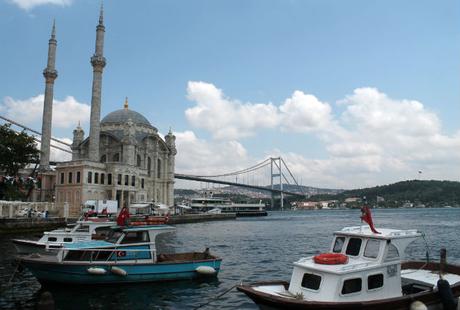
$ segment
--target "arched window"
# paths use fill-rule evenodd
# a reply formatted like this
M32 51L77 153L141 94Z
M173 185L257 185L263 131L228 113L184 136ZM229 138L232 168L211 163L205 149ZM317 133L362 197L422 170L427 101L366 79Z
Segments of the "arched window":
M105 163L107 161L107 157L104 153L104 155L102 155L100 161L101 163Z
M137 155L137 166L140 167L141 165L141 156L139 155Z
M148 157L147 164L148 176L151 176L151 159L152 158Z
M161 169L162 171L161 167L161 163L162 165L161 159L158 159L157 164L158 164L157 171L157 178L161 178Z
M120 160L120 155L121 154L117 153L113 155L113 157L112 161L115 162L119 162Z

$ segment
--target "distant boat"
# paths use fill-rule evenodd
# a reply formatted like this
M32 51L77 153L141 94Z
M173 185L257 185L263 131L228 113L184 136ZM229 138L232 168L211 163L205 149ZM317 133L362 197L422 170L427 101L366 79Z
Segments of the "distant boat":
M248 216L266 216L267 212L265 208L265 204L260 201L257 203L233 203L230 199L218 197L214 197L212 196L207 196L192 198L189 205L194 212L209 213L209 211L216 208L220 209L222 213L235 213L237 217Z
M158 253L155 244L156 235L176 230L173 226L161 225L154 226L120 227L113 227L107 241L91 241L67 244L61 248L56 256L35 254L23 256L18 256L19 263L24 266L42 283L85 284L116 284L188 279L206 276L217 276L220 269L221 259L211 254L207 248L204 252L194 252L174 254Z

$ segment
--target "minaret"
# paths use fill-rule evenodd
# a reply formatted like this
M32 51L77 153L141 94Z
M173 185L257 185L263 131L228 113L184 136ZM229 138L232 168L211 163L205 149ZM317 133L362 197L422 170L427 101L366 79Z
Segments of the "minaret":
M106 65L106 61L103 55L103 48L105 28L103 24L103 7L101 4L99 23L96 29L96 37L95 52L91 59L91 63L93 67L93 77L92 90L91 109L90 122L89 145L89 160L99 162L99 151L100 129L101 98L102 77L103 69Z
M174 185L175 161L175 157L177 153L176 144L175 145L176 138L173 134L171 128L170 129L168 133L165 137L165 142L169 149L168 164L168 172L167 177L168 175L167 186L167 202L165 202L169 205L173 205L174 203Z
M79 122L77 127L73 132L73 142L71 147L72 153L72 160L78 160L80 155L80 144L83 142L84 138L84 132L80 125L80 122Z
M55 69L56 48L57 44L55 37L55 23L54 20L51 35L49 42L48 57L47 66L42 73L45 78L45 89L43 113L42 124L41 150L40 163L40 170L43 171L49 170L51 130L52 126L52 114L53 96L54 82L58 75Z

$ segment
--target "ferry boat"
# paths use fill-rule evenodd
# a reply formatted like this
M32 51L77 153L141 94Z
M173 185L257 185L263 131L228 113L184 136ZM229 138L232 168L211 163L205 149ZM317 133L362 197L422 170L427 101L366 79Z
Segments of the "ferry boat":
M43 233L42 237L38 240L18 239L13 239L12 241L16 249L19 254L37 253L44 254L56 254L53 250L59 249L65 244L84 241L103 239L108 235L111 226L116 225L116 222L112 219L105 217L101 218L95 217L90 217L86 219L80 219L73 225L69 225L68 227L57 229Z
M215 213L219 212L215 209L219 209L221 213L235 213L237 217L252 216L266 216L267 212L265 208L265 204L260 201L257 203L233 203L230 199L204 195L206 196L201 197L191 198L189 205L193 211L198 213Z
M457 309L456 304L460 295L460 266L448 265L443 256L440 263L417 261L405 261L405 250L410 243L423 236L421 232L413 230L383 229L375 230L371 219L369 226L347 227L334 233L334 238L328 253L302 258L295 262L290 282L276 281L237 285L238 290L244 293L263 309L303 309L307 310L326 309L365 309L369 310L404 309L442 309L442 305L449 305L453 307L444 309Z
M208 248L203 252L196 252L172 254L158 253L156 248L155 241L156 236L163 233L174 231L174 227L166 225L154 225L150 226L124 227L117 226L112 228L109 237L104 241L92 241L78 242L64 245L55 256L47 255L41 255L36 253L18 257L18 262L30 270L33 275L42 283L83 284L113 284L147 282L186 279L190 279L202 276L217 276L220 269L221 259L209 253Z

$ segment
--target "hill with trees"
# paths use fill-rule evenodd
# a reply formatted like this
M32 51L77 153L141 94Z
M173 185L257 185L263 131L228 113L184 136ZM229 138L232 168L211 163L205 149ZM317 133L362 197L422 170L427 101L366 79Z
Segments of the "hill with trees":
M395 204L400 205L405 202L411 202L417 204L423 204L430 207L447 206L460 206L460 182L451 181L421 180L411 180L394 183L393 184L360 189L348 190L335 195L316 195L311 197L311 200L336 200L343 201L347 198L356 197L360 198L365 197L369 203L373 204L377 203L377 196L384 199L379 199L383 205L388 206Z

